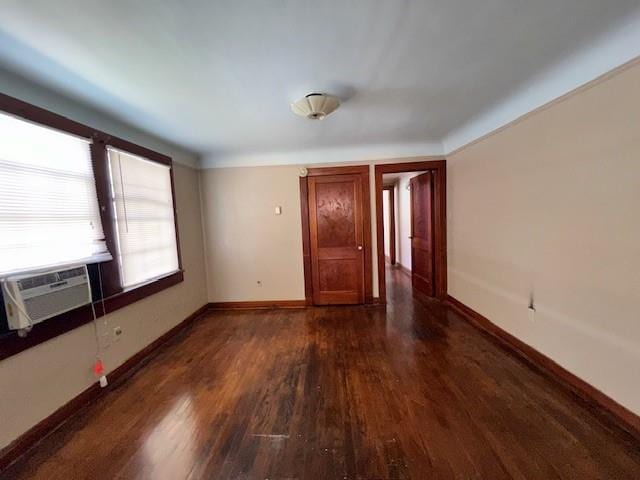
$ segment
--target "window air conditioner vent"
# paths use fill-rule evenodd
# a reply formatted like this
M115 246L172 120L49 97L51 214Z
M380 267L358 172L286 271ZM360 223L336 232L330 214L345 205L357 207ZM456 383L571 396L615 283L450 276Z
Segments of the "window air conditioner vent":
M34 274L14 275L2 280L3 294L9 327L22 333L26 332L35 324L55 316L87 304L91 303L91 293L88 273L85 265Z

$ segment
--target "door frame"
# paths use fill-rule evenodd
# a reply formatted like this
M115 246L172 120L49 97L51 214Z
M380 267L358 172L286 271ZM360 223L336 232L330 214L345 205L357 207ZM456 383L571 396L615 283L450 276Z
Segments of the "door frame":
M391 163L375 165L375 188L377 247L379 298L379 303L386 304L386 278L384 258L384 234L383 211L383 174L427 171L431 171L434 176L434 251L434 257L435 297L441 300L445 300L447 295L447 245L446 222L446 159L433 159L432 160L416 161L401 163Z
M389 257L391 266L396 264L396 235L395 212L395 194L396 184L383 186L383 191L389 191L389 211L390 249L389 248L390 253Z
M303 256L303 260L305 291L305 303L310 306L314 304L313 297L312 264L311 259L310 236L308 191L308 177L353 174L362 176L363 216L364 277L364 284L365 304L373 304L372 281L371 220L371 202L369 168L368 164L359 166L345 166L310 168L306 169L306 175L300 177L299 181L300 191Z

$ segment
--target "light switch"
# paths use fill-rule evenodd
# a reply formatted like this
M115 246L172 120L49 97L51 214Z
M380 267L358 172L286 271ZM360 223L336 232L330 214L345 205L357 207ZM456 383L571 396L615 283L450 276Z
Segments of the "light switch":
M281 215L282 211L282 207L280 206L276 206L275 209L275 215Z

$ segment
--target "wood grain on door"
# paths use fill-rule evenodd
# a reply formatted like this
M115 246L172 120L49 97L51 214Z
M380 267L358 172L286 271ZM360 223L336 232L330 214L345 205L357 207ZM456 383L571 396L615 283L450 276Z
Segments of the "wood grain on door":
M326 176L310 177L308 181L310 239L314 304L320 305L335 304L355 304L364 303L364 265L363 190L362 175L330 175Z
M433 199L433 177L431 171L410 179L411 198L411 243L412 283L414 288L429 296L434 296L434 232Z

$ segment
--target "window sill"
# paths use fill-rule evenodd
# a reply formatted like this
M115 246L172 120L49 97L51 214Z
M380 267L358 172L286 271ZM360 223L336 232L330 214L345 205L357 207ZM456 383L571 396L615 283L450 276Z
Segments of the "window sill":
M93 320L91 305L86 305L45 321L34 326L32 331L25 337L19 337L15 331L9 332L0 338L0 360L5 359L39 344L72 330ZM166 289L183 281L184 277L184 271L180 270L141 285L137 286L104 299L104 304L101 300L94 302L95 313L98 318Z

